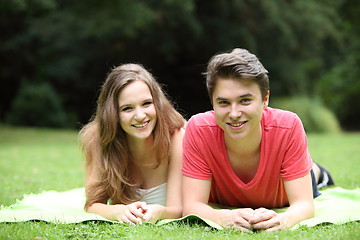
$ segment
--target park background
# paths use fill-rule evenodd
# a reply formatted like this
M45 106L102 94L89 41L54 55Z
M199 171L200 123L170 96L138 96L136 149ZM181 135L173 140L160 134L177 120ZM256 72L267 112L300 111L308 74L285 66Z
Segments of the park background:
M238 47L245 48L257 55L269 72L271 92L270 106L281 107L298 113L308 133L309 149L314 160L323 165L333 174L337 186L349 189L359 188L360 140L360 80L360 1L342 0L131 0L0 0L0 205L10 206L27 194L51 190L63 191L84 186L84 161L78 141L78 131L90 118L95 110L99 90L108 72L117 65L130 62L141 63L163 84L166 91L181 112L187 118L196 113L211 109L203 75L207 62L214 54ZM152 225L133 227L125 225L93 223L79 224L49 224L41 222L26 222L17 224L0 223L0 239L114 239L119 238L140 239L184 239L235 239L360 239L359 222L283 231L271 234L263 233L250 234L233 231L213 231L203 226L183 225L172 225L160 228Z
M214 54L238 47L245 48L257 55L269 72L271 92L270 106L283 107L296 112L300 115L308 132L333 132L340 128L347 131L360 130L360 79L360 1L344 0L304 0L300 1L284 0L263 1L259 0L109 0L96 1L44 0L0 0L0 123L14 125L78 129L88 121L94 112L100 87L110 69L123 63L133 62L143 64L163 85L169 96L186 118L196 113L211 109L202 74L208 61Z

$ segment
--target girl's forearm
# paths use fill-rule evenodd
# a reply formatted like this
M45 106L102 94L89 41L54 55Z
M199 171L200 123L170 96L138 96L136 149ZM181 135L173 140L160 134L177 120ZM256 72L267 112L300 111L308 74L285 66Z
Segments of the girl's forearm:
M87 210L88 213L93 213L101 216L107 219L114 221L120 221L119 216L122 216L125 210L126 207L127 206L118 204L119 205L109 205L101 203L95 203L91 205Z
M161 219L171 219L180 218L182 215L182 206L167 206L163 208L165 209L164 210L161 215Z

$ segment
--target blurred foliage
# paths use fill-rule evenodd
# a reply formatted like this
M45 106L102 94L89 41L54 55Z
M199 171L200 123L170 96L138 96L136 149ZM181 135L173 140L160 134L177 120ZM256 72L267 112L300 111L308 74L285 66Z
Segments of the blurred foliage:
M296 113L300 118L303 124L304 128L307 133L340 133L341 129L340 125L335 115L318 100L302 96L295 96L293 97L283 98L271 100L271 106L277 108L287 110Z
M112 67L127 62L138 62L144 64L166 88L169 94L178 105L186 117L211 108L206 91L202 73L210 57L219 52L230 50L235 47L245 48L256 54L270 73L272 96L308 95L320 97L329 108L333 108L342 122L350 126L360 127L355 119L360 116L360 111L355 101L348 103L346 108L340 107L344 101L360 90L357 78L359 54L359 3L348 0L304 0L300 1L282 0L265 1L257 0L218 0L214 1L196 0L105 0L101 1L39 0L0 0L0 56L3 62L0 68L1 85L0 92L0 122L10 110L21 83L49 82L59 95L67 114L76 114L74 122L81 124L86 123L94 111L99 88L107 73ZM349 89L337 93L336 102L330 94L333 89Z
M341 29L344 37L344 45L340 49L341 53L336 55L332 59L335 63L333 68L322 76L314 85L316 90L316 94L320 96L326 104L328 106L332 108L343 124L348 128L359 128L358 120L360 116L360 105L358 104L360 101L360 53L360 43L359 39L360 33L360 2L354 2L346 1L340 12L344 18Z
M66 115L61 103L60 99L56 93L48 83L42 83L33 85L23 84L20 88L19 92L13 102L11 110L6 117L6 122L17 125L28 126L60 127L69 127L69 124L66 118Z

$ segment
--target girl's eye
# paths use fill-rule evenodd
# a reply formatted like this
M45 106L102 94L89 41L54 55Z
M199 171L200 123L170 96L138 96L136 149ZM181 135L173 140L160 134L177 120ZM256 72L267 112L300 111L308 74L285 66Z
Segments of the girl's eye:
M146 107L151 105L153 103L151 101L147 101L143 103L143 107L144 105Z
M132 108L130 107L123 107L121 110L121 111L126 112L128 112L132 110Z

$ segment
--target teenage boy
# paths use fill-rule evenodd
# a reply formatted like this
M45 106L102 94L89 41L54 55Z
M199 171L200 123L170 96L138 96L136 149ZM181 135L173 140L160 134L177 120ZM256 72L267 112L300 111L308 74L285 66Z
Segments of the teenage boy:
M213 110L193 116L187 124L183 147L183 173L184 215L195 214L215 222L226 228L233 228L247 230L261 230L272 231L290 228L301 221L313 217L314 213L313 197L319 195L316 185L317 181L312 168L330 179L329 185L333 183L331 177L326 170L321 171L318 165L313 164L308 148L306 135L301 121L297 115L290 112L268 107L270 94L268 72L259 61L256 56L243 49L235 49L229 53L223 53L213 56L208 65L206 75L206 83ZM285 212L279 213L269 209L289 206ZM212 208L212 204L225 206L233 208Z

